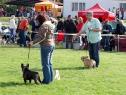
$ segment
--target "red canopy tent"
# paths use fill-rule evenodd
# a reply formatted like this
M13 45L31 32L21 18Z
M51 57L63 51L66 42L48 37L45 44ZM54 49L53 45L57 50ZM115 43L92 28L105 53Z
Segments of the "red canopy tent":
M101 15L102 19L102 20L107 19L111 21L111 20L115 20L115 14L111 12L104 9L97 3L97 4L93 6L93 7L83 11L79 11L78 13L78 17L82 17L84 20L85 23L86 21L86 12L91 11L94 13L94 17L97 18L99 18Z

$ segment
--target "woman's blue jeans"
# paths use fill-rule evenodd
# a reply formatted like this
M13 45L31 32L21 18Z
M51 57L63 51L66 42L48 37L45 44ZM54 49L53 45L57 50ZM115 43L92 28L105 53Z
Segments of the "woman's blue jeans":
M43 68L42 69L43 74L43 78L42 83L48 84L53 81L53 70L52 61L52 57L54 49L54 47L52 46L43 46L45 47L41 47L41 59L42 63L41 61L42 65Z
M15 37L14 28L11 28L10 31L10 35L7 41L7 43L10 42L11 38L14 44L15 42Z

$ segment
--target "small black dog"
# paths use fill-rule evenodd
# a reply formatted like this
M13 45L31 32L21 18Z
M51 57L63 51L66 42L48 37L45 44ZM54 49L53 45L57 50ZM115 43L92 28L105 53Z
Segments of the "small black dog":
M32 78L36 84L38 84L37 81L38 80L41 84L41 80L38 72L34 72L29 70L29 64L26 65L28 66L24 66L23 62L21 65L21 66L23 73L24 82L26 83L26 80L29 80L29 83L31 83Z

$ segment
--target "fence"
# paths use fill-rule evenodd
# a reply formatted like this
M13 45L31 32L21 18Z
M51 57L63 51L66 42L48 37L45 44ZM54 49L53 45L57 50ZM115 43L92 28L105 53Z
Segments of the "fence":
M116 37L118 41L117 40L118 43L117 48L118 46L117 51L121 50L119 49L120 47L120 38L126 38L126 35L121 35L109 34L101 34L101 36L112 36ZM72 34L66 33L63 35L73 35L73 36L77 34ZM62 33L61 33L54 33L55 35L59 35L57 34L62 35ZM81 34L81 36L86 36L86 34ZM126 46L126 43L125 44ZM125 46L125 48L126 48L126 47Z

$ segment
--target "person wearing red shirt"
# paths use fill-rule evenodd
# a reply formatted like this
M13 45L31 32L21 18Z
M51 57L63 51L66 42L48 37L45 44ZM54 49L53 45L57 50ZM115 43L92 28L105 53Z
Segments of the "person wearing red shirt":
M116 11L116 18L119 19L119 8L117 8Z
M20 46L21 48L23 43L24 47L26 47L26 33L25 33L27 30L29 26L28 20L23 17L22 16L21 22L18 28L19 30L19 34L20 42Z
M121 13L122 17L121 17L123 21L124 13L124 9L122 8Z
M78 19L77 31L79 32L82 28L84 24L83 19L84 18L80 17ZM83 36L82 39L83 44L84 46L85 39Z
M0 8L0 17L2 17L2 8Z
M83 20L83 18L81 17L78 18L78 23L77 27L78 33L80 31L84 23Z
M20 9L20 16L23 16L24 8L22 6Z

